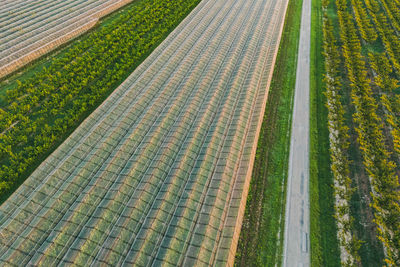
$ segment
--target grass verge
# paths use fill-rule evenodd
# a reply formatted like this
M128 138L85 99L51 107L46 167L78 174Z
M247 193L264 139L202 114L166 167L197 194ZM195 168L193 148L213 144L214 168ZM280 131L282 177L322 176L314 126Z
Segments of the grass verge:
M326 99L323 93L325 91L323 81L323 75L324 65L322 51L323 34L322 33L322 4L320 0L312 0L311 50L310 91L310 197L310 224L311 266L340 266L340 255L339 246L337 238L337 229L334 217L333 178L330 169L329 140L329 132L327 126L327 108L325 107Z
M266 109L258 143L257 150L243 224L241 231L235 263L238 266L270 266L281 265L282 258L285 198L290 142L290 134L294 91L296 76L297 56L302 5L302 0L290 0L287 11L286 18L269 93Z

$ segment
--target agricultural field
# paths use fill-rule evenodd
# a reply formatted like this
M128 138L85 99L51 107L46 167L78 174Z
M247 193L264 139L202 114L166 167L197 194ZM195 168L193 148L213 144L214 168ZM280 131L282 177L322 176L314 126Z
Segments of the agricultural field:
M300 26L303 1L295 0L289 0L282 37L271 83L269 90L267 104L259 137L250 186L237 251L235 266L281 266L283 253L285 197L286 182L288 174L288 162L290 146L290 128L292 120L294 88L295 87Z
M349 266L400 266L400 210L399 206L400 196L399 184L400 164L400 119L400 2L396 0L323 0L322 4L323 16L323 50L325 70L324 77L330 148L331 168L334 181L334 202L340 252L341 265Z
M216 266L400 266L400 0L68 0L0 1L0 266L7 266L76 266L121 265Z
M107 21L88 35L74 43L62 51L43 67L28 69L24 72L30 75L13 77L0 83L0 200L4 201L55 148L123 81L130 75L135 68L139 65L199 2L199 0L180 0L172 2L165 0L137 0L111 20Z
M100 18L108 14L132 1L133 0L95 0L85 1L81 0L67 1L42 0L34 1L27 1L18 0L0 3L0 78L4 77L61 45L86 31L94 26Z
M1 103L0 122L0 172L2 192L8 192L38 158L42 156L82 118L112 90L114 85L125 79L94 112L53 152L40 165L0 207L0 262L4 265L35 265L50 266L68 264L82 266L113 265L233 265L262 121L286 12L288 0L203 0L157 1L147 0L133 6L136 12L128 12L105 27L93 32L33 77L17 83L15 88L8 89ZM157 45L156 49L137 67L139 59ZM160 45L163 34L168 33L186 16ZM127 78L125 73L134 70Z

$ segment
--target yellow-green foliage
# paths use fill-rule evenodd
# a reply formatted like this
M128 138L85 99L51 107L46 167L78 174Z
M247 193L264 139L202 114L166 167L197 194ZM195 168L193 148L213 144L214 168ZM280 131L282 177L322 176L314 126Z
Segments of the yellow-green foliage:
M398 99L398 96L394 97L391 93L399 86L391 66L400 71L400 39L396 33L395 18L391 15L387 5L381 5L375 0L364 0L366 10L361 1L336 0L337 13L339 24L339 31L342 55L344 59L346 71L345 77L350 83L352 102L355 108L353 119L356 125L356 131L365 169L371 181L373 205L375 216L375 221L378 231L378 237L384 247L386 257L385 261L388 266L400 266L400 257L399 253L400 243L400 229L398 224L400 220L400 207L399 178L396 173L397 166L391 157L391 151L386 142L387 138L384 134L384 123L378 112L380 99L388 112L387 121L392 127L393 141L395 145L394 150L398 152L398 122L395 115L398 111L396 102L389 99ZM362 53L362 45L359 36L369 43L377 38L370 37L366 30L372 27L369 23L363 24L362 20L367 22L367 9L372 19L385 48L385 54L370 54L365 58ZM390 98L383 93L382 99L374 97L370 74L375 73L374 83L384 92L389 92ZM354 15L348 10L348 3L353 7ZM338 116L342 113L340 107L337 112ZM370 58L370 70L367 63ZM330 51L331 57L334 52Z

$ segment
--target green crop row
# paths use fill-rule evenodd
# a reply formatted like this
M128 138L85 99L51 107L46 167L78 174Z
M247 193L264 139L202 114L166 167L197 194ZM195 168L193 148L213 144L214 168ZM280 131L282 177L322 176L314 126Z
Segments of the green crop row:
M0 109L0 197L3 201L29 174L52 149L58 144L95 108L106 98L117 85L131 73L134 69L200 1L196 0L180 0L176 1L160 0L140 1L129 7L119 18L91 33L87 38L75 43L63 55L52 62L48 68L38 72L32 77L18 84L15 88L9 89Z
M398 19L395 6L397 2L369 0L360 1L356 0L336 0L336 14L339 24L337 37L328 22L324 24L324 33L330 32L330 40L325 46L325 50L327 86L334 88L335 94L327 93L328 106L337 95L340 89L348 89L339 80L344 79L351 89L352 106L354 107L353 120L358 143L365 171L371 181L372 205L374 212L374 221L377 227L377 237L382 243L385 253L385 264L389 266L398 266L400 262L399 250L400 246L400 230L397 223L400 221L398 164L399 122L397 118L399 113L399 96L395 94L399 86L398 81L400 50L400 45L397 31ZM341 178L348 176L347 168L348 164L346 149L346 139L340 142L343 153L338 157L331 149L332 169L334 175L338 178L338 171L342 171ZM330 109L336 119L343 117L343 111L340 105ZM338 136L346 137L346 128L343 123L339 123L335 132ZM332 60L341 56L344 60L344 70L339 72L338 65ZM382 47L383 53L371 51L371 47ZM344 184L350 194L350 180ZM339 169L335 167L335 161L338 161ZM334 48L337 44L340 54ZM377 29L376 34L372 34L373 29ZM356 243L352 248L356 248L360 245ZM356 264L349 261L349 265ZM350 223L348 231L352 228ZM348 199L347 192L344 196ZM339 224L341 218L337 218ZM390 132L391 136L385 133ZM347 252L352 253L351 249Z
M350 206L353 190L351 186L352 182L349 168L350 162L348 154L349 144L349 128L346 124L344 115L345 111L343 107L341 98L342 80L340 74L340 67L342 63L340 52L334 34L334 28L327 14L328 1L323 1L323 7L324 13L323 26L325 66L326 74L324 80L326 89L325 93L326 99L326 105L328 112L328 124L330 144L331 169L334 179L335 211L335 215L338 231L337 235L341 249L341 263L345 266L353 266L361 261L358 252L360 244L353 232L353 221L354 219L350 213Z

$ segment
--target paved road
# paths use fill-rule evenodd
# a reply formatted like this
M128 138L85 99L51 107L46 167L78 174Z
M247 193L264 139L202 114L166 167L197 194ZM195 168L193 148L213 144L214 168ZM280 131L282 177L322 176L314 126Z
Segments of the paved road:
M310 266L309 235L310 228L309 219L309 125L309 117L310 59L310 36L311 14L311 0L303 0L302 16L296 81L292 128L291 146L290 150L289 171L287 192L284 255L283 266L293 267L302 266Z

